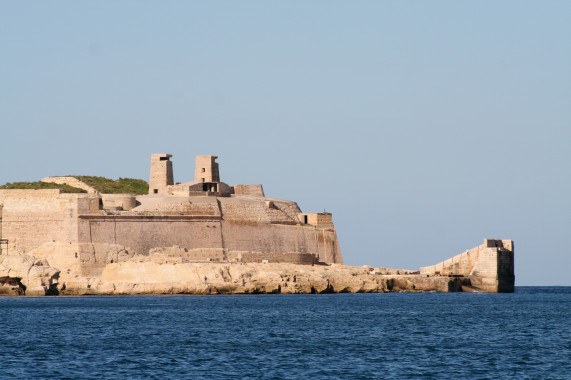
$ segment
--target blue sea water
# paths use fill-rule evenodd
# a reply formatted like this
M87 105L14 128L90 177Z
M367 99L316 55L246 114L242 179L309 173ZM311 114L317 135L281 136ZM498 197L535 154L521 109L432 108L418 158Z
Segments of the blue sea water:
M0 297L0 378L92 378L310 378L317 379L334 378L357 379L392 378L456 378L487 379L494 378L571 379L571 287L517 287L514 294L458 293L418 293L293 295L72 297Z

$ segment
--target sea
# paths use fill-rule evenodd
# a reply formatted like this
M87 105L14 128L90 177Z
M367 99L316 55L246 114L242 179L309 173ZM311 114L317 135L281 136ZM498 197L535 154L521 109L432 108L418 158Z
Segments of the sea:
M571 379L571 287L517 287L513 294L465 293L400 293L366 294L158 296L0 297L0 379L195 379L199 378L326 379Z

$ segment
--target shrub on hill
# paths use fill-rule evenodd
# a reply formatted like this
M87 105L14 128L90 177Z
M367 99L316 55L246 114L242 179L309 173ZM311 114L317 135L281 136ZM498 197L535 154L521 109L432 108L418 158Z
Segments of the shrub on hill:
M128 178L119 178L118 180L114 180L102 177L92 176L80 176L74 175L73 177L92 187L102 194L128 194L143 195L148 194L148 183L144 180Z
M38 181L36 182L23 182L7 183L4 185L0 186L0 189L31 189L35 190L44 189L61 189L63 193L86 193L86 191L82 189L74 187L65 184L47 183Z

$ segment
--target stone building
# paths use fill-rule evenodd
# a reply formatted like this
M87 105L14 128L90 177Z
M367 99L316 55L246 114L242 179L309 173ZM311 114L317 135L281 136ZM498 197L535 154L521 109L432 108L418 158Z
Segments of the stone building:
M260 184L241 184L230 186L220 180L217 156L196 156L195 180L184 182L174 182L172 154L152 154L148 195L137 196L129 194L100 194L94 191L84 194L69 194L57 189L43 190L0 190L0 226L3 239L7 239L10 252L23 254L38 250L45 245L64 244L82 275L99 275L106 264L128 260L136 256L149 257L167 262L279 262L303 264L343 263L336 232L329 213L302 213L296 202L281 199L266 197ZM45 181L66 182L68 177L56 177Z

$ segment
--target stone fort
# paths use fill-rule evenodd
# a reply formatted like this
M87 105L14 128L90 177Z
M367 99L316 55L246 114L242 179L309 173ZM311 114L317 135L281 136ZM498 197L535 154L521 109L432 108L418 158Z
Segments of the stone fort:
M311 264L326 263L344 263L330 213L303 213L295 202L276 198L266 197L261 184L239 184L231 186L221 181L216 155L197 156L194 180L186 182L174 182L172 154L152 154L148 195L114 194L101 194L73 177L48 177L41 181L63 183L85 189L88 193L76 194L63 193L60 189L34 190L0 190L0 235L9 242L5 248L8 252L21 254L33 252L46 244L64 246L75 261L75 268L84 276L99 276L106 264L128 260L135 256L148 256L168 262L254 262Z
M80 187L86 193L66 193L59 189L26 190L22 189L0 189L0 295L3 286L32 295L55 294L123 294L187 292L191 293L212 291L208 284L199 284L203 277L217 280L220 292L305 292L341 290L354 292L375 291L459 291L514 292L514 244L512 240L485 239L483 244L437 264L415 270L345 267L331 213L303 213L296 202L265 196L262 184L238 184L231 186L221 181L216 155L197 156L193 181L175 182L171 154L151 154L148 195L104 194L75 177L47 177L41 181Z

